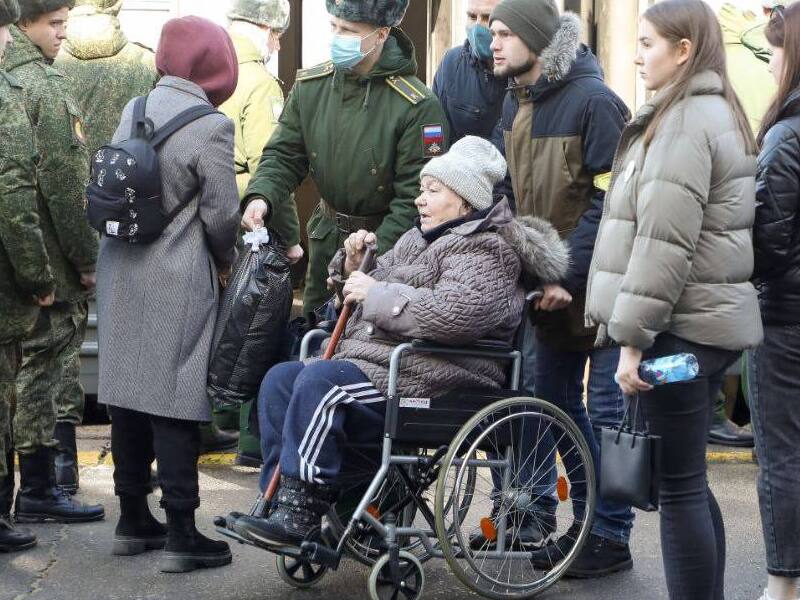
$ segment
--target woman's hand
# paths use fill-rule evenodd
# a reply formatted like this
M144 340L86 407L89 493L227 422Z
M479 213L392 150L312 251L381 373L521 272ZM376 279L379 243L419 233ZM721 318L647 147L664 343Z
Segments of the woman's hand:
M363 259L367 246L377 244L377 238L374 233L364 230L360 230L351 234L344 242L344 248L346 253L346 257L343 276L347 276L358 270Z
M651 390L653 386L641 380L639 376L639 368L642 357L642 351L637 348L626 346L621 347L620 358L617 371L615 376L615 380L619 385L625 395L636 395L638 392Z
M376 282L373 278L359 271L353 271L345 283L343 290L346 304L352 304L362 302L365 300L370 289Z

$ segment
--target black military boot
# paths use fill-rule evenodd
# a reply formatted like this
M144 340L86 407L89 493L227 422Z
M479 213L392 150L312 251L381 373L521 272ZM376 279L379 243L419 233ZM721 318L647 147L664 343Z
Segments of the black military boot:
M55 459L55 469L56 485L62 490L72 495L77 492L79 485L79 474L76 439L76 429L74 423L62 422L57 422L55 429L54 436L58 443Z
M583 548L566 572L564 577L579 578L593 578L606 576L617 572L631 569L633 565L632 559L628 544L612 541L594 534L590 534Z
M239 432L227 432L220 429L214 422L202 424L200 427L201 437L201 446L200 450L201 454L212 452L217 452L236 448L239 440Z
M59 523L72 523L96 521L104 519L104 508L100 505L86 505L76 501L55 486L54 453L52 449L45 447L38 447L33 454L19 455L20 465L20 488L15 501L15 521L20 522L40 522L51 521Z
M0 552L11 552L24 550L34 547L37 542L36 537L29 532L15 528L9 515L13 496L14 484L14 453L12 448L6 456L6 462L8 474L0 479Z
M309 484L293 478L282 476L280 485L273 503L274 508L267 518L244 516L236 520L234 528L242 536L264 546L290 546L299 547L303 541L310 539L320 531L322 518L328 511L335 498L332 486Z
M146 496L120 496L121 515L115 530L112 554L120 556L132 556L151 550L164 548L167 537L167 527L155 519L150 510Z
M201 568L207 568L220 567L231 563L232 555L228 544L223 541L211 540L196 530L194 510L181 510L167 509L167 538L161 571L167 573L180 573L192 571Z

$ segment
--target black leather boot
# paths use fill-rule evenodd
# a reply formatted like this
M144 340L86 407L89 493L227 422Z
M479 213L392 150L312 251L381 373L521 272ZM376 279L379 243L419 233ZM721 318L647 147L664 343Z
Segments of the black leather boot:
M64 491L70 494L75 494L79 486L79 472L77 455L76 434L75 424L66 422L57 422L55 429L54 436L58 443L55 459L55 469L56 485Z
M232 557L228 544L223 541L210 540L196 530L194 510L181 510L167 509L167 538L161 571L167 573L180 573L192 571L201 568L210 568L223 566L231 563Z
M205 453L214 452L236 448L239 440L239 432L227 432L220 429L214 422L206 423L200 425L201 439L201 446L200 450L201 454Z
M20 551L34 547L37 543L36 537L28 531L16 529L12 523L9 515L13 496L14 484L14 453L12 448L6 457L6 462L8 474L0 479L0 552L9 552Z
M96 521L104 519L104 509L102 505L86 505L76 501L55 486L54 453L52 449L45 447L38 447L33 454L19 455L20 465L20 488L15 501L15 521L35 523L49 521L60 523L72 523Z
M244 516L235 521L234 527L237 532L260 545L271 547L287 546L300 547L303 541L310 539L320 531L322 518L328 511L336 496L331 486L309 484L293 478L283 476L273 504L274 508L267 518Z
M121 515L115 530L112 554L120 556L132 556L151 550L164 548L167 537L167 527L155 519L150 510L146 496L120 496Z

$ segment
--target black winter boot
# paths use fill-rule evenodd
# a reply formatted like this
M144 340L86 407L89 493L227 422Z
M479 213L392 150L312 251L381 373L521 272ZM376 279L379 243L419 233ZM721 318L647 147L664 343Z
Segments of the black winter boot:
M52 449L45 447L38 447L33 454L19 455L20 465L20 488L15 501L15 521L34 523L49 521L60 523L72 523L96 521L104 519L104 508L100 505L86 505L76 501L55 486L54 453Z
M15 529L9 515L13 496L14 484L14 454L13 449L6 456L8 474L0 479L0 552L9 552L25 550L34 547L37 542L36 537L27 531Z
M55 469L56 485L62 490L70 494L75 494L79 486L79 472L77 455L76 434L75 424L66 422L56 422L54 437L58 443L55 458Z
M205 423L200 425L201 439L201 446L200 450L201 454L212 452L217 452L236 448L239 440L239 432L227 432L222 430L213 422L209 423Z
M121 515L115 530L112 555L129 556L140 554L149 550L163 549L166 543L167 535L167 527L155 519L150 510L146 496L120 496Z
M195 524L194 510L181 510L167 509L167 528L168 532L161 571L167 573L180 573L193 571L199 568L210 568L223 566L231 563L232 557L228 544L223 541L212 540L204 536L197 531Z
M335 498L332 486L308 484L293 478L282 476L280 485L273 503L274 508L267 518L244 516L236 520L234 528L242 536L258 544L270 547L283 546L300 547L303 541L310 539L320 531L322 518L328 511Z

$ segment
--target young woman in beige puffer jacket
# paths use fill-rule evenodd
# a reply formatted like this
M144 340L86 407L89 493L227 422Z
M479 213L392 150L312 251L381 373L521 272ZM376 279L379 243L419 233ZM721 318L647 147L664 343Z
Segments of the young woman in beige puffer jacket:
M755 209L755 145L746 118L727 78L722 34L712 10L700 0L667 0L647 9L640 22L640 47L637 65L647 88L656 92L623 133L589 276L587 323L600 326L598 344L615 343L623 347L616 379L627 395L639 394L651 433L662 436L661 529L663 559L670 598L684 600L723 599L725 540L722 515L706 480L705 450L713 400L725 371L740 355L742 350L757 345L762 335L756 291L749 281L753 268L752 229ZM694 353L700 364L700 375L691 382L651 388L638 377L640 360L682 353Z

